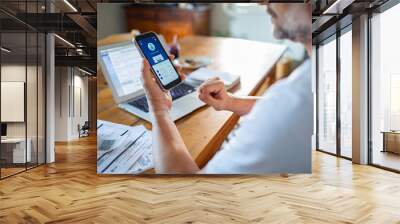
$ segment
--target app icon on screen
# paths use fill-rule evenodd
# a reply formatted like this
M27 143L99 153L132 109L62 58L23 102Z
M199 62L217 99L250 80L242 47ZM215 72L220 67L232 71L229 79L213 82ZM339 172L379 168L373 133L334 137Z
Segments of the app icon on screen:
M152 51L156 50L155 49L155 45L152 43L148 43L148 49Z

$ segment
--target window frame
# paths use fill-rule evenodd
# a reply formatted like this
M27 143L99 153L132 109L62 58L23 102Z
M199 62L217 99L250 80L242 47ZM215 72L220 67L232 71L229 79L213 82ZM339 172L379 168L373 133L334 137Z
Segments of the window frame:
M343 27L336 30L336 32L327 37L317 42L316 47L316 93L316 151L325 153L342 158L349 160L353 158L342 155L341 144L341 121L340 114L341 110L340 106L341 102L340 91L341 78L340 55L340 45L341 39L340 41L341 36L348 32L352 32L352 21ZM320 45L327 43L331 41L336 41L336 62L335 60L336 66L336 152L334 153L325 150L320 148L319 137L320 130L319 129L319 114L320 110L319 105L320 96L319 89L320 82L319 77L320 77L319 70L320 63L319 59L320 59L318 48L319 49ZM348 20L348 17L344 17L343 19Z
M367 61L368 66L367 70L368 84L368 106L367 104L368 109L367 113L368 119L367 129L368 135L368 151L367 155L368 165L379 168L385 170L397 173L400 173L400 170L377 164L373 162L373 135L372 118L373 120L372 105L373 105L372 98L373 91L372 84L372 55L373 54L372 49L372 20L375 14L381 14L395 6L397 6L400 2L399 0L389 0L384 3L378 7L368 11L368 22L367 20L368 26L367 34L368 44L367 42L368 48L368 56Z
M25 57L25 72L24 115L24 127L25 133L23 138L25 139L25 165L22 170L13 173L5 176L1 173L3 168L0 165L0 181L7 178L40 166L47 163L47 109L47 58L47 46L48 42L47 37L48 33L37 29L22 21L17 18L11 13L0 7L0 12L7 14L12 19L22 24L23 29L15 31L1 30L0 33L0 45L2 45L2 34L9 33L20 33L25 35ZM31 137L36 139L37 142L36 147L36 159L35 163L27 162L28 132L28 114L27 103L28 63L28 34L33 34L36 38L36 46L35 50L36 56L34 63L36 67L35 71L36 79L36 90L34 94L36 94L36 122L34 122L36 126L36 136ZM39 72L38 68L39 64L39 40L41 43L43 48L40 52L44 54L41 56L44 61L41 72L44 91L42 93L43 98L42 101L43 117L40 119L43 125L43 139L42 152L45 152L42 156L43 162L39 162L39 112L39 80L38 82ZM3 65L2 54L0 54L0 83L1 81L1 69ZM36 12L40 11L38 7L40 1L37 0L32 2L36 4ZM25 17L29 13L27 10L27 4L25 4ZM46 7L44 12L48 12L48 7ZM0 145L0 159L2 150ZM39 38L40 35L43 38ZM0 112L1 110L1 104L0 106ZM1 91L1 84L0 89Z

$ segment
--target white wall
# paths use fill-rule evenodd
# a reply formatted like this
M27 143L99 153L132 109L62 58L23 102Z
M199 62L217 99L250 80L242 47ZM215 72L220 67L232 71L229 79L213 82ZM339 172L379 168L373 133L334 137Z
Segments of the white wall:
M81 76L81 73L74 75L74 83L73 83L75 87L74 96L73 95L75 105L73 109L76 111L72 113L73 117L71 125L72 129L71 131L71 135L75 138L79 136L78 127L77 129L78 123L81 127L83 125L85 121L88 121L88 78L86 77Z
M1 80L4 81L18 81L25 82L25 64L24 66L20 65L2 65L1 68ZM25 123L23 122L10 122L12 123L7 123L7 136L10 137L25 137ZM5 110L8 108L1 108L1 110Z
M39 65L37 72L37 66L28 66L17 64L3 64L1 67L1 81L13 81L24 82L26 86L26 106L21 107L22 113L26 113L26 120L22 122L7 122L7 137L12 138L25 138L25 135L29 139L32 157L32 161L36 163L36 158L39 158L39 163L44 163L44 147L45 143L44 134L45 134L44 127L45 123L44 116L44 88L43 90L44 82L44 76ZM9 108L1 108L2 111L7 110L12 110ZM24 95L24 92L20 93ZM6 95L1 97L7 97ZM39 156L36 156L38 152Z
M292 42L288 40L278 40L273 37L272 29L272 25L270 17L267 13L265 7L255 3L248 4L226 3L212 3L211 18L211 31L212 35L221 36L227 36L252 40L278 43L288 45L288 49L285 55L296 60L301 60L305 55L304 47L300 44Z
M127 32L126 27L125 10L124 12L123 5L125 4L109 3L97 3L97 22L98 26L97 33L97 38L98 40L106 37L110 35L115 34Z
M26 73L26 69L25 65L2 65L1 68L1 81L15 81L24 82L26 83L25 77ZM7 122L7 136L10 137L25 137L25 122ZM35 68L35 72L36 72L36 68L32 67L33 66L28 66L27 69L29 75ZM36 96L36 88L34 93L27 93L27 97L33 96L37 97ZM29 117L28 118L28 121L34 120ZM1 108L1 110L7 110L7 108ZM28 100L26 101L30 102L33 100ZM33 125L28 125L29 128ZM30 114L28 112L28 117ZM36 85L36 82L33 84Z
M68 67L56 67L55 70L55 141L68 141L68 131L69 133L68 126L69 128L68 121L69 114L68 110L69 106L68 100L69 100L68 90L70 81L69 80L68 71Z
M56 67L55 98L55 141L69 141L78 138L78 124L83 125L88 119L88 81L79 70L69 67ZM82 113L79 110L79 105L81 105Z

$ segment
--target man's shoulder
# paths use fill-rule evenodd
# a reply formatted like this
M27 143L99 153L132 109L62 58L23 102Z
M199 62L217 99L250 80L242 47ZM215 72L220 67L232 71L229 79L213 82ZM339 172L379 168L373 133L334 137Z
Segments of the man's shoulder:
M264 99L270 100L268 99L272 96L277 97L284 97L297 98L299 97L304 99L308 97L303 96L312 94L311 89L311 69L309 59L299 66L286 78L279 81L271 86L264 94Z
M293 112L296 112L297 115L309 113L313 106L313 96L311 90L311 71L307 71L307 67L308 65L303 63L287 78L278 82L269 88L264 94L263 98L259 100L253 109L252 114L256 117L263 115L268 111L268 113L275 113L281 117L287 116L293 116Z
M295 69L294 69L288 77L279 81L276 85L277 88L292 88L293 91L294 90L302 90L307 89L311 90L311 65L309 60L306 60L300 65ZM300 87L300 89L293 88L294 87Z

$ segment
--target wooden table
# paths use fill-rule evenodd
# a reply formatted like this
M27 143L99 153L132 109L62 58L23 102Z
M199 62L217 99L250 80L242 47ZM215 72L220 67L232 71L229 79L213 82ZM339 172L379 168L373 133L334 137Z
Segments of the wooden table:
M383 148L382 152L389 152L393 153L400 154L400 131L384 131L380 132L383 134Z
M265 84L265 81L269 74L274 74L275 63L280 57L285 47L281 45L269 44L260 42L229 38L195 36L191 36L180 39L181 51L181 56L208 56L213 59L213 63L209 67L216 70L228 72L241 75L241 84L234 89L235 94L242 95L256 95L258 90ZM177 127L188 149L198 165L202 168L215 153L231 130L238 121L238 117L232 113L227 111L216 111L208 105L175 122ZM135 125L142 124L151 130L151 124L123 110L118 108L113 99L111 91L106 85L98 65L98 119L106 120L112 122L129 125ZM124 34L107 38L103 40L99 41L98 45L111 44L114 40L121 41L125 38L132 38L128 35Z

